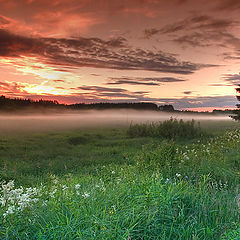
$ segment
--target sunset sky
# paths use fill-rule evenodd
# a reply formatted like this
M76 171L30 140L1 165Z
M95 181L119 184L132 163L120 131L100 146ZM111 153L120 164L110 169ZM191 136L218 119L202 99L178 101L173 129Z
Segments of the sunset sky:
M240 1L234 0L97 0L0 0L0 95L11 97L21 97L35 99L48 99L57 100L61 103L124 102L154 102L158 104L171 104L177 109L186 109L210 110L214 108L234 108L237 101L235 97L235 88L240 82Z

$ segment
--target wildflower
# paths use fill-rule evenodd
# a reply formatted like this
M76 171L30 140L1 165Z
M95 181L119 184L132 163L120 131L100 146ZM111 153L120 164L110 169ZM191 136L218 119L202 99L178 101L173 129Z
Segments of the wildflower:
M63 185L62 188L63 192L64 191L69 188L65 185Z
M80 184L76 184L75 187L76 190L80 189Z
M177 177L181 177L181 174L177 173L176 174Z
M56 177L53 173L52 175L51 173L50 178L55 185L58 184L59 181L58 180L57 175Z
M49 194L51 198L55 198L55 194L57 191L57 189L55 189Z
M167 178L165 182L166 184L170 184L171 182L171 178Z
M109 214L111 214L111 215L115 213L116 209L117 208L113 205L112 207L111 205L111 211L110 209Z
M0 202L5 211L3 214L4 218L8 215L13 214L18 211L22 211L27 207L31 206L32 204L37 202L39 199L35 196L39 194L40 189L34 188L26 188L24 191L23 187L22 187L15 189L14 188L14 181L10 181L6 184L2 183L1 189Z
M114 212L115 211L111 210L110 209L109 214L114 214Z
M55 185L59 182L58 181L57 179L54 179L53 182Z
M82 197L87 198L91 195L90 194L86 192L83 194L82 193Z

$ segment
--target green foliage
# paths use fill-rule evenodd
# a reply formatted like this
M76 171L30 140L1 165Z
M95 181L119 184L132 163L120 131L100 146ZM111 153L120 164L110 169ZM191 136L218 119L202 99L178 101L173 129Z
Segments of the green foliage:
M177 119L170 118L171 119L161 122L148 124L146 123L129 125L131 126L128 129L127 134L131 137L158 137L170 139L190 139L198 137L202 135L203 133L201 130L199 124L197 127L194 120L190 121L177 120Z
M203 176L197 183L193 183L187 179L176 177L170 182L163 178L159 172L155 171L153 173L136 171L135 167L127 166L111 166L107 168L99 168L96 175L87 175L77 176L69 175L59 178L51 175L47 185L37 187L42 189L38 196L38 201L32 206L21 211L17 211L1 219L0 238L8 237L10 239L108 239L217 239L227 231L235 226L239 219L237 206L233 200L234 194L229 190L211 186L209 177ZM1 213L5 212L3 207Z
M16 180L16 187L3 193L4 187L0 187L1 206L0 211L0 239L94 239L98 240L123 239L155 239L164 240L177 239L181 240L190 239L234 239L240 239L239 228L240 217L236 197L239 193L240 153L240 130L232 130L211 138L200 138L190 142L146 137L138 138L126 138L126 133L122 130L104 131L72 132L2 138L0 142L1 166L0 177L8 182L11 178ZM37 190L33 193L25 188L31 186ZM6 204L3 199L8 199ZM88 143L84 144L85 139Z
M240 238L240 226L238 226L236 230L233 230L225 233L224 235L225 236L220 239L222 240L239 240Z

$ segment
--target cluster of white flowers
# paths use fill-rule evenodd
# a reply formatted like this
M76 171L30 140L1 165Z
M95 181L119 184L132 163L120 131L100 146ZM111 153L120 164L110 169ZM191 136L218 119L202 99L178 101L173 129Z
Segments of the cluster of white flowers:
M34 188L26 188L24 189L23 187L17 188L14 189L14 181L10 181L7 183L3 183L1 184L0 195L0 203L2 207L4 210L3 216L6 217L7 215L15 213L17 211L22 211L26 208L32 206L32 204L38 202L39 199L36 197L39 195L40 189Z
M232 149L233 148L233 144L238 144L240 141L240 130L233 130L231 131L227 131L223 136L219 136L211 138L207 144L202 143L198 140L197 144L193 144L189 146L182 147L182 149L176 148L176 153L180 155L181 161L182 164L186 161L200 158L204 155L207 156L211 156L211 155L216 153L216 151L228 151L226 150L230 148Z
M227 141L234 141L239 143L240 141L240 130L239 129L235 129L237 130L229 131L227 132L226 135L228 137Z
M52 190L49 194L51 198L55 198L55 195L57 191L56 187L55 189Z
M223 182L220 180L218 181L210 182L210 186L215 189L222 190L220 191L228 190L228 182L226 181L227 182Z
M96 185L101 189L104 193L106 190L106 189L104 181L100 178L100 183Z
M76 194L79 195L80 195L79 188L80 190L81 185L80 184L76 184L75 186Z
M49 198L58 200L58 197L63 194L66 194L70 196L74 193L79 196L85 199L89 198L93 194L89 191L81 189L81 184L76 184L72 186L61 184L59 180L55 176L51 176L53 185L48 189L44 186L37 188L36 187L32 188L31 187L27 188L21 187L15 189L14 181L10 181L7 183L3 182L2 185L0 182L0 205L2 208L0 209L3 217L21 212L25 209L33 206L34 203L38 202L43 206L47 206L48 202L51 201ZM101 179L100 182L94 186L102 191L106 190L104 183ZM47 197L44 199L42 198Z
M64 191L69 188L68 186L64 185L62 185L62 191Z

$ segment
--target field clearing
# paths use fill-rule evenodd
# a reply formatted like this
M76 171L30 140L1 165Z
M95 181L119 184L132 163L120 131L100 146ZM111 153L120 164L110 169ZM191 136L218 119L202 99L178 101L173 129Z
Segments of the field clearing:
M21 128L19 132L12 128L1 132L0 149L0 177L3 182L0 199L2 206L0 212L0 239L7 239L148 239L240 239L239 210L237 197L240 192L239 188L240 168L240 132L237 128L240 124L226 118L213 120L201 119L200 124L206 133L200 137L189 139L166 139L159 137L128 137L126 124L107 125L92 126L84 130L83 125L63 128L58 127L50 132L46 121L41 128L27 129Z

